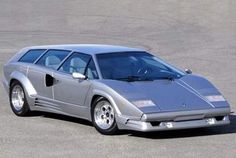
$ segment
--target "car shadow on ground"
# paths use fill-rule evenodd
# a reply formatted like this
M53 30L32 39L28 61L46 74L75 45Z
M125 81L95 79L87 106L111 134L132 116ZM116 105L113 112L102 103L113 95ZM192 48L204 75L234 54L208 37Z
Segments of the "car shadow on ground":
M194 137L203 136L216 135L229 134L236 133L236 115L230 115L230 119L231 123L230 125L214 127L205 128L187 129L180 130L166 131L147 132L143 132L129 131L127 130L121 131L117 134L114 136L127 135L133 137L138 137L150 139L168 139L177 138ZM76 123L88 126L93 126L91 122L86 120L68 116L44 112L34 112L28 117L34 116L38 116L65 121Z
M89 126L93 126L91 122L87 120L74 117L72 117L64 115L51 113L47 112L42 112L34 111L29 115L27 116L29 117L33 117L38 116L47 118L51 119L55 119L58 120L71 122L75 123Z

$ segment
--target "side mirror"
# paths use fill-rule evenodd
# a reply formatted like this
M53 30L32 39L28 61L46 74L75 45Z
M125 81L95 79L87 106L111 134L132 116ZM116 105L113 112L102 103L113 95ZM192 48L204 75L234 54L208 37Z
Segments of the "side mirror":
M188 74L192 74L192 71L189 69L185 69L185 72Z
M73 72L72 75L72 76L74 79L85 80L87 77L86 76L82 74L77 72Z

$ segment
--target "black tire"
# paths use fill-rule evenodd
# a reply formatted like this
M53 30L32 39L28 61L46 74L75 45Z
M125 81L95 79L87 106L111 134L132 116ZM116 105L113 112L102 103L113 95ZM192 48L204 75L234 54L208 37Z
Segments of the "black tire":
M13 82L10 86L9 97L10 105L13 112L18 116L26 116L30 113L30 109L26 98L25 91L22 85L19 81L13 81ZM12 99L12 92L14 88L15 87L17 86L21 88L22 88L23 92L23 96L24 96L23 100L24 102L22 108L18 109L17 109L13 106Z
M114 121L110 128L106 129L103 129L98 126L95 120L94 115L95 108L97 104L103 101L107 101L106 102L110 103L107 99L100 97L101 98L97 98L92 104L91 111L92 122L97 131L104 135L113 135L117 133L118 133L119 129L118 130L117 124L115 118L114 116Z

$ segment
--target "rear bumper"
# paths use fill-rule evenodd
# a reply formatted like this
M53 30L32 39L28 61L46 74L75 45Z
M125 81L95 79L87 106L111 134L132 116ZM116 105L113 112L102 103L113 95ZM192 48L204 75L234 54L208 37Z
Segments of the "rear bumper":
M201 110L193 111L162 113L148 114L144 114L140 120L128 119L124 117L120 116L117 119L117 121L119 129L125 129L139 131L147 132L150 131L159 131L170 130L185 129L192 128L209 127L218 126L230 124L229 116L230 112L230 108L218 108L220 109L205 110Z
M9 93L9 86L7 80L6 81L5 77L3 77L2 82L4 88L7 93Z

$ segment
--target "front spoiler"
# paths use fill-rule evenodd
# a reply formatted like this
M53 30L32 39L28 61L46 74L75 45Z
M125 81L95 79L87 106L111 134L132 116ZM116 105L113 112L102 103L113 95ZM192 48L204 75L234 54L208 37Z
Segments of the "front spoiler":
M225 107L223 108L217 108L211 109L197 110L185 111L169 112L155 113L147 114L143 114L141 118L142 121L179 121L185 119L183 120L196 119L200 119L212 117L217 116L223 116L228 115L231 113L231 109L229 107Z
M129 119L125 117L121 116L116 117L118 126L119 129L123 129L139 131L147 132L150 131L159 131L170 130L185 129L192 128L209 127L225 125L230 124L229 116L230 112L230 108L219 108L217 109L192 111L163 113L147 114L143 115L141 119L140 120L134 119ZM221 119L218 119L217 116L221 116Z
M126 125L127 126L126 129L127 129L146 132L151 131L158 131L171 130L184 129L197 128L206 127L210 127L224 125L230 124L230 121L228 116L225 116L223 120L219 121L218 122L215 118L211 118L200 120L196 120L177 122L172 122L174 121L168 122L161 122L159 126L152 126L150 122L133 121L133 120L128 121Z

